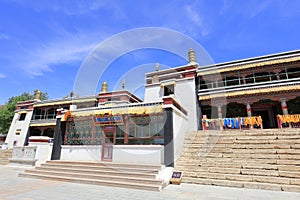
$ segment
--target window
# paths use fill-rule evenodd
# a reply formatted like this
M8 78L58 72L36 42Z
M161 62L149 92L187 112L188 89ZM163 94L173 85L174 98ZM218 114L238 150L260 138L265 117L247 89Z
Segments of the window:
M16 129L16 130L15 134L18 135L20 135L21 131L21 129Z
M168 96L174 94L174 85L168 85L164 86L164 96Z
M19 119L19 121L24 121L26 117L26 113L21 113Z
M120 125L116 126L116 144L124 144L125 126L123 125Z
M159 115L155 116L131 116L131 120L128 129L129 133L129 138L128 144L146 144L144 145L151 144L164 144L164 128L163 130L164 123L164 119L163 115Z

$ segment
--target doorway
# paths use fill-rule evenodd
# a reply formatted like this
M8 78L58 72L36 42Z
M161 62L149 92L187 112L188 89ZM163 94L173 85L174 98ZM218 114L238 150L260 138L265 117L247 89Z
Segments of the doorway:
M109 126L104 126L103 131L102 149L102 161L112 161L113 151L113 145L115 144L116 136L116 130L115 126L111 126L111 125Z

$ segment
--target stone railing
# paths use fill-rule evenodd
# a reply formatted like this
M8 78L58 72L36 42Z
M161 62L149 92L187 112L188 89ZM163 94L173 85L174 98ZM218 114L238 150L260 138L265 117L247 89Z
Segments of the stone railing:
M14 147L12 153L12 158L9 158L9 165L27 166L35 166L37 159L35 159L37 148L36 146L25 146L21 147Z

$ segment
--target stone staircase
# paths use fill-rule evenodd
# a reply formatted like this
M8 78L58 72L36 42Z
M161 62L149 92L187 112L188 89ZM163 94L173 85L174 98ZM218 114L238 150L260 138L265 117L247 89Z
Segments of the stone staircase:
M181 156L177 161L175 169L179 171L183 171L183 177L182 182L210 185L250 188L300 192L300 129L292 129L245 130L203 131L198 131L196 134L187 136L185 142L184 150Z
M7 165L9 162L9 158L13 157L12 156L12 149L0 149L0 165Z
M163 180L158 179L158 174L162 167L162 166L151 165L133 164L110 163L108 162L95 162L73 161L63 161L58 160L54 161L48 161L40 166L33 169L28 169L18 175L21 177L25 177L45 179L51 180L72 182L89 184L109 186L128 188L147 190L158 191L162 189L166 186Z

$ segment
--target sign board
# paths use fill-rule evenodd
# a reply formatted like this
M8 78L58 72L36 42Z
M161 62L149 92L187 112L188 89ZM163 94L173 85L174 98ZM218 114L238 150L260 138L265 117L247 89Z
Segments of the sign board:
M180 185L183 173L184 172L178 171L174 171L172 174L172 176L170 180L170 183L173 184Z
M113 123L123 123L123 121L122 116L118 115L114 116L97 116L96 119L96 123L104 124Z

